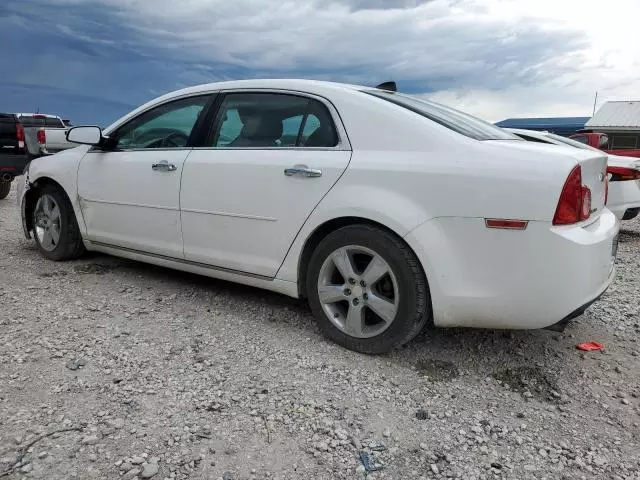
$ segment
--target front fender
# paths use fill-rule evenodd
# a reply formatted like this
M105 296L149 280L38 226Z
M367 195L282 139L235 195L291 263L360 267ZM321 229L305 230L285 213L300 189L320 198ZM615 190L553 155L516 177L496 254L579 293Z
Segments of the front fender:
M27 193L31 187L29 180L29 163L25 169L25 174L21 177L18 176L19 180L16 185L16 193L17 191L16 200L25 237L30 240L32 238L30 232L31 230L28 225L26 211L26 199Z
M81 160L88 150L89 146L82 146L52 155L37 158L31 161L25 175L25 182L22 186L23 190L19 197L21 217L27 238L31 238L28 220L29 212L28 193L40 184L47 183L54 183L64 190L71 202L82 237L86 236L86 226L81 212L80 201L77 194L77 172Z

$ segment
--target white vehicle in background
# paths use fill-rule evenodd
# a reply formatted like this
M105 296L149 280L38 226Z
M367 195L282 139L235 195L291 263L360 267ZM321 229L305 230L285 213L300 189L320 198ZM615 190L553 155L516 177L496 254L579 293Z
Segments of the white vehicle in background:
M608 194L607 207L621 220L631 220L640 214L640 158L630 157L608 154ZM602 151L580 142L545 131L537 131L520 129L504 128L508 131L527 141L571 147L595 151Z
M26 135L36 140L40 153L44 155L56 153L60 151L76 147L77 145L67 141L66 134L69 128L59 116L36 113L16 113L18 120L25 128Z
M264 288L295 297L307 297L323 334L345 347L364 353L382 353L410 341L425 325L525 329L559 326L579 315L607 289L614 276L619 222L605 206L606 153L532 145L493 125L444 106L395 92L390 86L376 88L317 81L273 79L222 82L188 88L162 96L129 113L103 131L94 125L69 129L68 139L83 146L31 161L18 188L18 202L27 239L33 235L41 255L56 261L77 258L87 249Z

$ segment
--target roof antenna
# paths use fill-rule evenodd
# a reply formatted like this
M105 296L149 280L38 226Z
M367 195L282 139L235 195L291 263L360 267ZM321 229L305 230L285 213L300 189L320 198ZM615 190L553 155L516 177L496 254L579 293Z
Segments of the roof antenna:
M393 92L397 92L397 88L396 83L395 81L388 81L380 84L375 87L375 88L379 89Z

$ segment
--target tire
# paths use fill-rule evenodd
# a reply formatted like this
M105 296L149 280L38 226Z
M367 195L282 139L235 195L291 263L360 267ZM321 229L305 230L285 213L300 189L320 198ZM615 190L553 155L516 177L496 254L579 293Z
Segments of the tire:
M640 208L632 208L626 210L622 218L623 221L631 220L637 217L640 212Z
M0 199L3 199L7 197L11 189L11 182L9 181L0 180Z
M61 261L77 259L85 252L85 248L81 236L74 211L70 201L65 192L55 185L45 185L38 193L35 207L32 214L35 241L40 252L45 258L55 261ZM47 220L49 230L57 231L57 237L51 234L47 237L45 230L46 225L38 222ZM49 204L49 210L54 212L48 217L41 204L50 201L54 202ZM55 206L59 211L58 219L54 220L56 213ZM56 240L50 242L52 238Z
M355 225L342 228L327 235L313 251L307 270L306 289L310 305L319 327L325 336L347 349L368 354L379 354L388 352L409 342L420 332L432 315L430 295L425 276L419 261L409 247L397 236L380 228L366 225ZM348 258L354 277L350 283L343 273L350 270L343 258ZM389 271L368 286L364 280L372 279L385 270ZM386 302L380 303L381 296ZM344 299L339 296L342 291Z

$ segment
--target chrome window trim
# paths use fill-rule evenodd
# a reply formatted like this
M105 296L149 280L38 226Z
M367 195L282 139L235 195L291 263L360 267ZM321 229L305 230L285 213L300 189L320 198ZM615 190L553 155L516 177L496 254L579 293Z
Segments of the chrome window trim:
M193 147L189 147L169 148L168 147L162 148L142 148L122 149L104 150L96 147L92 147L87 153L99 153L103 154L112 153L138 152L170 151L172 152L183 151L190 151L194 149Z

